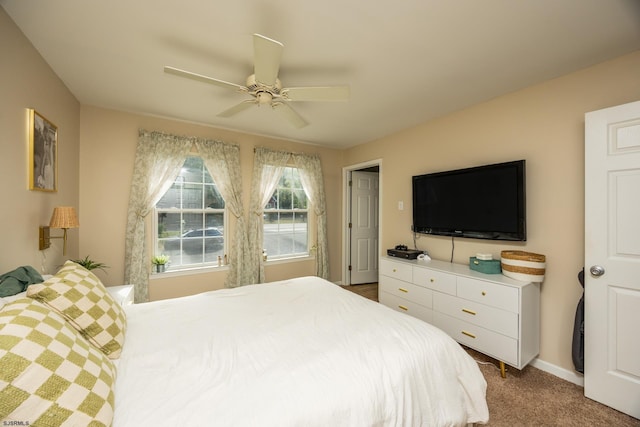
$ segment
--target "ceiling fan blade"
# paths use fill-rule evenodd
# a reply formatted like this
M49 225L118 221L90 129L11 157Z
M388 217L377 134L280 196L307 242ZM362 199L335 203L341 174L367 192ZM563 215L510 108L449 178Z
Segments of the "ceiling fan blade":
M215 85L221 87L230 88L242 91L249 91L246 87L232 83L216 79L195 73L183 70L168 66L165 66L164 69L165 73L172 74L178 76L187 78L198 81Z
M220 117L228 118L245 110L251 107L256 104L257 104L257 100L246 100L216 115Z
M254 72L256 81L267 86L273 86L278 75L283 47L282 43L268 38L259 34L254 34Z
M282 114L287 121L296 128L301 128L307 126L308 124L297 112L286 103L282 102L274 102L272 105L273 108Z
M350 96L350 90L349 86L331 86L329 87L300 87L286 88L282 89L281 94L285 99L292 101L347 101Z

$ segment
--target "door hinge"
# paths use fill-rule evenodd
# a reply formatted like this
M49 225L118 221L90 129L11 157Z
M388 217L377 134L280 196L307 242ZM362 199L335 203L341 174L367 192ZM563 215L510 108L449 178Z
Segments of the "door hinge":
M351 229L352 228L352 224L351 221L348 225L348 228Z
M352 271L352 267L350 264L348 267L348 271Z
M348 184L351 188L352 184L352 180L349 180L348 183Z

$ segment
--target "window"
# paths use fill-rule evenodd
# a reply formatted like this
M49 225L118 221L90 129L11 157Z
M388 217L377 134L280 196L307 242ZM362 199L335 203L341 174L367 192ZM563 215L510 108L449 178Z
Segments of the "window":
M206 265L217 265L218 257L223 257L225 253L225 203L218 190L202 159L194 156L186 159L180 173L171 187L156 205L156 254L164 254L170 256L171 267L201 266Z
M273 194L264 209L264 247L270 259L309 255L308 228L308 207L307 198L301 183L298 168L286 167L282 176Z

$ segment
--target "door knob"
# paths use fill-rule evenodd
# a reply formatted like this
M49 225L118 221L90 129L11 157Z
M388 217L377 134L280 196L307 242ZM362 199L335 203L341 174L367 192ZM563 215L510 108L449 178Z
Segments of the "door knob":
M595 265L590 267L590 272L592 276L597 277L601 276L605 273L605 269L601 266L599 265Z

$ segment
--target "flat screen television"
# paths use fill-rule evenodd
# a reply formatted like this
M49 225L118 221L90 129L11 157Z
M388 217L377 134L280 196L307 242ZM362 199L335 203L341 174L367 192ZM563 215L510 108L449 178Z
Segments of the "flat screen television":
M493 240L526 241L526 203L525 160L508 162L413 176L413 231L418 233Z

